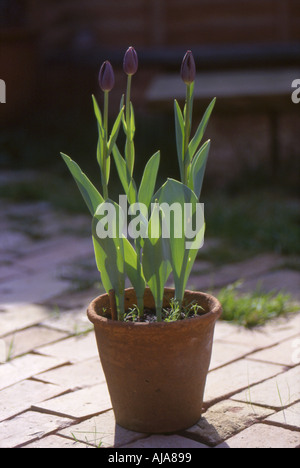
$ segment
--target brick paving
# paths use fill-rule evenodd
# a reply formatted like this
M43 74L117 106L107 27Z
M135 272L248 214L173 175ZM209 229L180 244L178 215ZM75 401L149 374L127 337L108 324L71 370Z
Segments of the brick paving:
M104 375L99 360L93 330L85 315L89 301L102 292L93 258L93 250L89 235L89 218L77 217L73 226L68 218L55 212L47 205L42 203L14 205L1 201L2 217L0 224L0 402L0 447L49 448L92 448L96 447L157 448L276 448L300 448L300 312L269 322L263 327L248 330L219 320L216 326L213 354L205 392L203 417L196 425L181 433L160 436L129 431L116 425ZM267 290L282 284L298 301L300 288L300 271L287 269L285 258L275 255L266 254L237 264L227 265L215 270L208 262L197 262L191 281L193 286L205 291L212 286L219 287L244 277L247 290L259 279ZM35 213L40 230L38 239L22 232L19 219L20 214L24 217L27 213Z

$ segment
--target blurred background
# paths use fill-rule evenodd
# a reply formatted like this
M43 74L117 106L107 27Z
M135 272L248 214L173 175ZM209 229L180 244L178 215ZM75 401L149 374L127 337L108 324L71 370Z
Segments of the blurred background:
M0 104L0 197L18 201L47 200L56 207L74 212L85 212L85 206L59 155L60 150L70 155L98 187L100 176L96 163L97 128L93 113L91 95L95 93L101 105L102 96L97 83L99 68L104 60L110 60L116 73L116 87L110 94L110 118L115 118L127 82L122 69L123 54L130 45L135 46L139 56L139 69L133 80L132 98L136 115L136 175L137 182L149 157L159 148L163 154L159 178L178 177L173 110L173 101L176 97L183 106L185 89L179 75L181 61L188 48L194 53L198 75L195 87L195 112L194 121L196 126L212 97L217 96L217 103L206 133L212 142L202 197L209 218L208 233L211 237L222 236L235 248L235 252L268 250L289 254L299 254L299 166L300 105L292 102L292 81L300 77L300 0L84 0L0 0L0 78L6 81L6 104ZM113 167L110 186L113 193L117 194L120 186ZM222 260L233 254L233 249L217 253Z

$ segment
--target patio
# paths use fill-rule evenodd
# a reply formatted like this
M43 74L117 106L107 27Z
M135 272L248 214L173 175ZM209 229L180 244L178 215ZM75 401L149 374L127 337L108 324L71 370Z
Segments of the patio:
M300 313L267 322L266 326L249 329L223 321L217 322L212 360L206 388L204 413L198 424L181 433L169 435L153 435L130 432L116 425L104 376L100 366L93 330L86 317L86 309L90 300L101 293L101 286L97 284L97 272L94 264L92 243L88 234L89 218L84 215L72 216L58 212L45 202L15 204L1 200L1 256L0 357L2 361L0 368L0 447L61 448L125 447L130 448L228 448L277 447L292 448L300 446L300 399L299 388L300 336ZM285 256L271 254L262 254L250 259L217 267L201 260L197 261L189 286L203 290L217 289L244 277L244 290L251 288L259 280L266 290L283 288L299 301L300 272L287 267Z

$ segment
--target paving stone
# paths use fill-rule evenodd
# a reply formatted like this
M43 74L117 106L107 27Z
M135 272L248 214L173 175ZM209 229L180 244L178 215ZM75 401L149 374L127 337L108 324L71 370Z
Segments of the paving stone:
M40 326L35 326L6 336L3 340L6 345L7 352L9 352L10 358L12 358L32 351L34 348L54 342L68 336L68 334L66 333Z
M99 288L92 287L92 288L82 291L75 291L69 292L62 294L56 294L58 295L47 300L47 304L57 308L73 310L75 308L83 308L87 309L89 304L92 300L100 295L106 293L101 285Z
M193 266L193 268L191 274L191 281L193 281L193 276L195 275L202 274L212 269L213 268L213 264L211 262L202 260L196 260Z
M32 380L25 380L12 386L0 391L0 399L1 403L0 408L0 422L17 414L30 409L32 405L54 397L69 389L68 385L64 388L63 388L56 385L43 383Z
M111 410L87 420L81 422L70 427L59 430L58 434L63 435L74 439L73 434L77 440L81 442L86 442L97 447L100 446L101 448L112 447L118 447L122 445L128 444L141 438L146 436L144 434L127 430L117 425L115 419L113 411Z
M65 359L51 357L32 354L28 354L21 357L15 358L15 359L0 366L0 390L10 386L16 383L21 381L32 377L37 375L42 372L57 367L66 363Z
M260 360L258 361L270 362L292 367L297 363L296 355L297 351L296 347L300 348L300 335L298 339L294 338L289 339L269 348L254 353L249 355L247 359Z
M278 342L288 338L296 336L300 334L300 308L299 311L289 314L285 317L280 317L274 320L270 320L264 327L265 331L268 335L276 337L276 342Z
M30 270L32 267L32 263L30 263L30 259L37 258L42 254L44 255L46 251L51 251L55 250L56 246L63 243L67 243L71 236L63 233L50 238L46 236L41 238L36 239L31 243L27 245L22 245L22 249L18 252L18 256L16 259L16 264L20 264L17 262L22 262L22 266L23 265L27 267L28 265ZM46 266L40 265L40 269ZM41 233L41 237L45 234ZM74 236L71 237L74 238Z
M95 337L93 332L86 334L68 338L47 346L40 347L37 351L43 355L52 356L65 359L67 361L72 362L76 362L81 361L92 358L98 356L98 351Z
M47 307L33 304L21 304L23 303L17 304L14 303L10 305L10 310L0 313L0 336L4 336L15 332L38 324L44 320L49 317L49 310Z
M56 306L52 315L47 318L42 324L50 328L67 332L71 334L77 333L77 334L86 332L93 329L93 324L88 320L87 313L87 306L83 308L70 310L61 310Z
M281 411L275 413L266 418L266 422L268 421L273 424L289 428L295 430L300 430L300 402L298 402Z
M284 367L277 365L269 364L242 359L218 369L210 371L207 378L204 400L206 406L215 400L224 399L234 393L242 389L248 389L250 385L257 383L273 376L283 371Z
M255 424L217 446L217 448L296 448L300 443L300 433L286 429L264 424Z
M91 446L78 442L70 440L70 439L55 435L51 435L43 438L34 442L30 443L23 447L24 448L60 448L64 449L69 448L94 448Z
M14 308L18 307L18 304L31 303L41 303L54 296L57 295L70 288L70 282L59 279L58 271L45 271L32 274L27 274L20 278L17 278L11 281L3 283L0 288L0 293L1 301L4 306L14 307Z
M176 435L164 436L166 435L154 435L149 437L137 440L137 441L123 446L120 448L182 448L209 448L205 445L200 443L182 436Z
M184 432L187 434L193 434L194 438L196 436L198 440L210 446L214 446L221 443L221 442L253 424L272 413L273 411L266 408L262 408L254 405L246 404L229 400L224 400L208 409L196 425Z
M279 343L284 340L298 335L300 330L300 313L294 313L296 314L291 314L286 317L282 317L272 320L262 327L257 327L251 330L240 327L233 328L232 333L220 338L225 342L243 344L249 346L249 350L259 350Z
M255 282L259 276L267 272L271 269L277 268L279 266L283 263L282 257L274 254L263 254L240 262L226 265L216 269L209 274L207 273L193 277L193 282L197 281L198 287L202 290L209 290L221 287L235 282L238 280L243 280L253 278Z
M289 294L294 298L300 300L300 272L286 269L271 271L259 277L259 283L261 288L263 292L281 291L285 293ZM257 279L250 279L252 280L245 281L241 288L241 292L254 290L257 284Z
M49 209L51 205L48 202L44 201L33 202L27 201L29 202L15 203L16 202L11 203L5 199L4 205L7 209L6 214L11 218L13 217L23 219L27 217L33 217L31 216L38 217L42 213Z
M6 362L8 353L5 341L2 339L0 339L0 364Z
M112 408L111 402L106 383L104 383L85 389L79 390L51 399L39 404L33 405L32 409L39 411L44 411L66 417L69 417L74 419L87 418L108 410Z
M2 422L0 426L0 448L13 448L24 443L39 439L47 434L70 424L72 420L52 415L30 411L28 411L20 415L19 415L12 419Z
M245 391L235 394L231 399L242 401L250 402L279 410L286 406L288 406L300 399L300 367L299 366L282 373L259 384L253 386Z
M0 239L0 251L12 251L14 252L20 250L24 247L27 247L33 243L31 239L29 237L22 233L14 230L5 230L7 231L2 230L1 232Z
M249 349L247 346L236 344L226 343L215 340L213 346L210 368L212 370L229 363L239 359L249 353Z
M218 320L216 323L214 333L214 338L215 340L219 340L225 338L233 333L237 332L241 327L238 326L238 325L227 322L226 321Z
M85 257L89 255L93 255L93 245L90 238L84 238L65 236L56 240L55 244L50 248L46 249L33 255L28 256L18 262L18 264L34 272L38 271L55 270L60 266L64 266L65 264L78 258Z
M8 264L4 264L0 265L0 280L2 281L6 281L11 280L11 279L22 275L26 273L26 269L22 268L20 268L16 265ZM3 262L3 260L1 257L1 261ZM2 258L2 254L1 252L1 256Z
M79 388L83 388L89 386L96 385L106 381L99 357L96 358L65 366L43 373L38 376L39 380L61 386L62 387L67 387L72 389Z
M11 265L15 262L17 257L17 253L9 251L1 251L1 266L4 265ZM1 220L0 222L0 230L1 228Z

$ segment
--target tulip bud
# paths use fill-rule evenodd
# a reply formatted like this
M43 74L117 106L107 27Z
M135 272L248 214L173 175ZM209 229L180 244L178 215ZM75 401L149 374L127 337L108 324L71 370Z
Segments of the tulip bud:
M111 91L114 86L115 82L114 72L111 64L109 61L105 61L102 65L99 74L99 85L103 92L104 91Z
M191 51L187 51L183 59L181 67L181 77L185 84L189 85L195 81L196 73L196 68L194 59L193 55Z
M138 66L138 57L136 52L134 48L133 47L129 47L126 52L124 56L123 65L124 72L128 75L133 75L137 72Z

